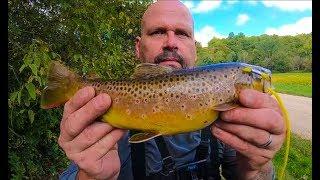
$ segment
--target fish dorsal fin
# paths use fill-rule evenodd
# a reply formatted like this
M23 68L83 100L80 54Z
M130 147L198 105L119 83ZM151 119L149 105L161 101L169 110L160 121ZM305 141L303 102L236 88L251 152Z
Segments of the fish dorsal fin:
M134 135L130 137L129 142L132 143L139 143L144 142L151 139L161 135L160 133L154 132L142 132L144 133L140 133L134 134Z
M226 103L220 104L214 107L213 109L217 111L227 111L235 108L239 106L239 105L233 102L228 102L230 103Z
M164 74L172 72L174 69L170 67L160 65L156 64L148 63L140 63L142 64L137 65L135 69L133 74L132 74L131 78L135 79L136 78L146 78L153 77Z

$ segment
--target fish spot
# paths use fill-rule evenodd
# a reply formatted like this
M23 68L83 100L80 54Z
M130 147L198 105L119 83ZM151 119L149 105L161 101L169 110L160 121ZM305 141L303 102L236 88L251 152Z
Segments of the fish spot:
M118 97L114 99L114 103L119 103L119 98Z
M146 90L146 86L143 86L143 90Z
M185 117L189 120L193 120L192 119L191 115L187 114L186 115Z
M145 119L146 117L145 113L144 115L143 113L141 116L142 119Z
M120 90L123 90L123 87L120 87Z
M204 124L208 123L208 121L204 121Z
M131 114L131 110L130 109L126 109L126 114L129 115Z
M140 104L140 100L138 99L136 99L135 102L135 104Z

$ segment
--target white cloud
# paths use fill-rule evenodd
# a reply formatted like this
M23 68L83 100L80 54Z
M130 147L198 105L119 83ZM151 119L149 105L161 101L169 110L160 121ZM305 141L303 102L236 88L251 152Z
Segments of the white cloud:
M267 7L275 7L285 11L297 11L312 10L312 1L304 0L306 1L271 1L267 0L269 1L263 1L262 3Z
M209 1L203 0L200 2L195 6L193 3L194 2L188 1L182 1L182 3L184 3L192 12L196 13L200 13L207 12L211 10L213 10L217 8L221 5L221 0Z
M201 43L202 47L206 47L208 46L208 42L214 37L219 38L226 38L226 36L224 36L216 31L214 28L214 27L206 25L207 26L203 27L200 31L196 32L195 33L195 39L199 42Z
M248 15L246 14L240 14L237 16L237 20L236 25L241 26L239 25L243 25L250 19Z
M312 31L312 17L305 17L292 24L286 24L281 26L277 28L267 28L265 32L265 34L272 35L274 34L279 35L293 35L305 33L311 33Z

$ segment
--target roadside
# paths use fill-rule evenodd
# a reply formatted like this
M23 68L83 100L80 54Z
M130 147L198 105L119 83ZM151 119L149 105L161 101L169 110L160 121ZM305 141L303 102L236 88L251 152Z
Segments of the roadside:
M306 139L311 139L312 137L312 98L291 95L285 94L281 94L279 93L288 112L291 120L291 124L292 132Z

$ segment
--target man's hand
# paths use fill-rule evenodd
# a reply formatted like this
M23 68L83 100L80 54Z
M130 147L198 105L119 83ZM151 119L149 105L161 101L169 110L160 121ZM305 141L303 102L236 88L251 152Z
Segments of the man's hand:
M221 121L217 121L212 127L212 133L219 139L236 150L239 168L239 176L242 179L255 179L263 174L267 176L271 174L272 163L271 161L276 153L282 146L285 136L285 127L283 117L277 102L272 97L267 94L253 90L247 89L240 91L239 100L242 105L243 106L221 113ZM261 147L269 141L269 135L272 141L267 147Z
M65 105L63 116L60 126L60 135L58 141L59 144L65 152L68 158L73 161L79 166L80 170L78 174L79 179L86 177L101 179L116 179L120 170L120 161L117 149L117 142L122 137L125 132L124 130L116 129L106 123L94 121L99 117L104 114L111 104L111 98L106 94L101 94L95 97L95 90L91 87L85 87L77 92Z

